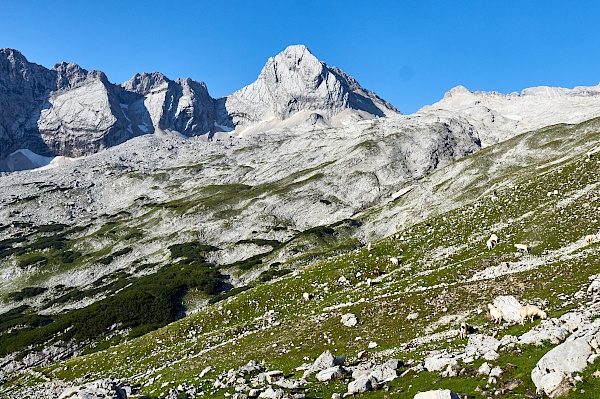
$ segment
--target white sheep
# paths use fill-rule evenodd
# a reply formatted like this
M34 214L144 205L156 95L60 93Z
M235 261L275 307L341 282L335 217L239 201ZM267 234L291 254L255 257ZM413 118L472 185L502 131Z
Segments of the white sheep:
M526 244L514 244L514 247L518 250L522 251L526 253L529 253L529 246Z
M390 257L390 259L389 260L392 265L397 266L399 263L399 259L395 257Z
M525 305L527 306L522 306L519 311L520 316L521 320L521 325L524 325L524 322L527 317L529 317L531 322L533 322L534 318L538 315L541 319L545 319L547 318L547 314L538 307L534 305Z
M371 252L370 251L372 250L372 246L371 242L368 242L367 247L367 251Z
M489 311L494 323L500 324L501 323L504 316L502 311L497 308L493 305L492 304L488 304Z
M486 243L487 247L489 250L493 249L499 240L498 236L496 234L492 234Z
M593 242L594 238L594 236L592 235L588 235L586 236L585 237L585 241L587 244L591 244Z

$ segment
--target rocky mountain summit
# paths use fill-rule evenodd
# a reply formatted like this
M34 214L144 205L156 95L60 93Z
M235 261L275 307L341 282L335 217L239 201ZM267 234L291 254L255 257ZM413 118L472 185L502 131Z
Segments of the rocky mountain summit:
M137 74L130 80L120 85L112 84L102 72L86 70L73 63L60 63L49 69L29 62L17 50L3 49L0 54L0 171L25 169L42 165L17 162L14 151L27 149L40 156L61 156L76 157L92 154L140 135L168 130L177 132L187 137L202 136L210 137L214 134L261 123L283 121L302 111L308 112L305 119L313 123L322 122L329 125L330 118L346 111L357 111L363 119L399 113L396 109L373 93L364 89L351 77L338 68L331 68L318 60L303 46L290 46L281 53L268 61L256 82L224 98L215 99L210 96L205 84L188 78L171 80L159 72Z
M224 106L233 121L233 126L242 127L273 119L282 121L291 117L300 111L313 111L310 117L329 119L345 110L356 110L380 117L399 114L398 110L372 92L362 88L355 79L335 67L331 68L319 60L303 45L289 46L281 53L269 60L261 72L256 82L226 97Z

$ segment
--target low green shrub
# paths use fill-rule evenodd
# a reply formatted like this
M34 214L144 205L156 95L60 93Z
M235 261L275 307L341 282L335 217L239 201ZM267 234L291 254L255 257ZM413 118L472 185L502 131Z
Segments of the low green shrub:
M36 255L31 255L27 257L25 257L19 260L18 265L18 266L22 268L35 264L39 263L41 264L45 264L47 263L47 259L44 255L34 254Z
M41 294L47 291L48 289L44 287L26 287L21 290L21 291L9 293L8 296L11 299L18 301L20 301L26 298L33 297Z

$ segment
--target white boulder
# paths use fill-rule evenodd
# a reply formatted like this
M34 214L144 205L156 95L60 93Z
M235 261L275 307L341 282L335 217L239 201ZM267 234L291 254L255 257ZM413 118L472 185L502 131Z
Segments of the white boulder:
M515 323L520 322L520 318L519 311L522 306L518 300L513 296L499 296L495 298L493 302L494 306L500 310L503 314L504 320Z
M335 366L321 371L316 374L316 378L317 380L322 382L329 381L335 379L342 379L344 374L344 369L340 366Z
M349 327L353 327L357 325L358 321L357 316L351 313L349 313L341 316L341 322L344 326Z
M587 360L592 353L592 349L584 337L570 341L567 341L551 350L540 359L531 373L531 378L538 390L553 398L564 395L572 388L571 374L577 372L582 372L587 365Z
M415 395L413 399L459 399L459 396L455 393L447 389L440 389L434 390L424 392L420 392Z

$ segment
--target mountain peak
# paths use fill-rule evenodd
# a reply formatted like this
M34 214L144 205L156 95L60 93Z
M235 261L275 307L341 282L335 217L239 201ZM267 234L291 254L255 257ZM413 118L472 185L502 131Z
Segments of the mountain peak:
M154 72L148 73L144 72L140 74L137 73L129 80L121 85L127 90L141 94L145 94L150 93L154 89L161 87L165 87L170 81L165 75L159 72Z
M246 126L272 119L283 121L300 111L316 111L327 117L331 117L347 109L364 111L374 116L382 116L399 113L394 107L371 92L362 88L355 79L335 67L331 68L317 58L303 45L288 46L284 51L269 59L255 82L228 96L224 101L228 114L232 116L234 126Z
M302 64L322 64L309 50L306 46L299 44L301 45L295 45L289 46L283 51L273 58L276 61L291 66L298 66Z

